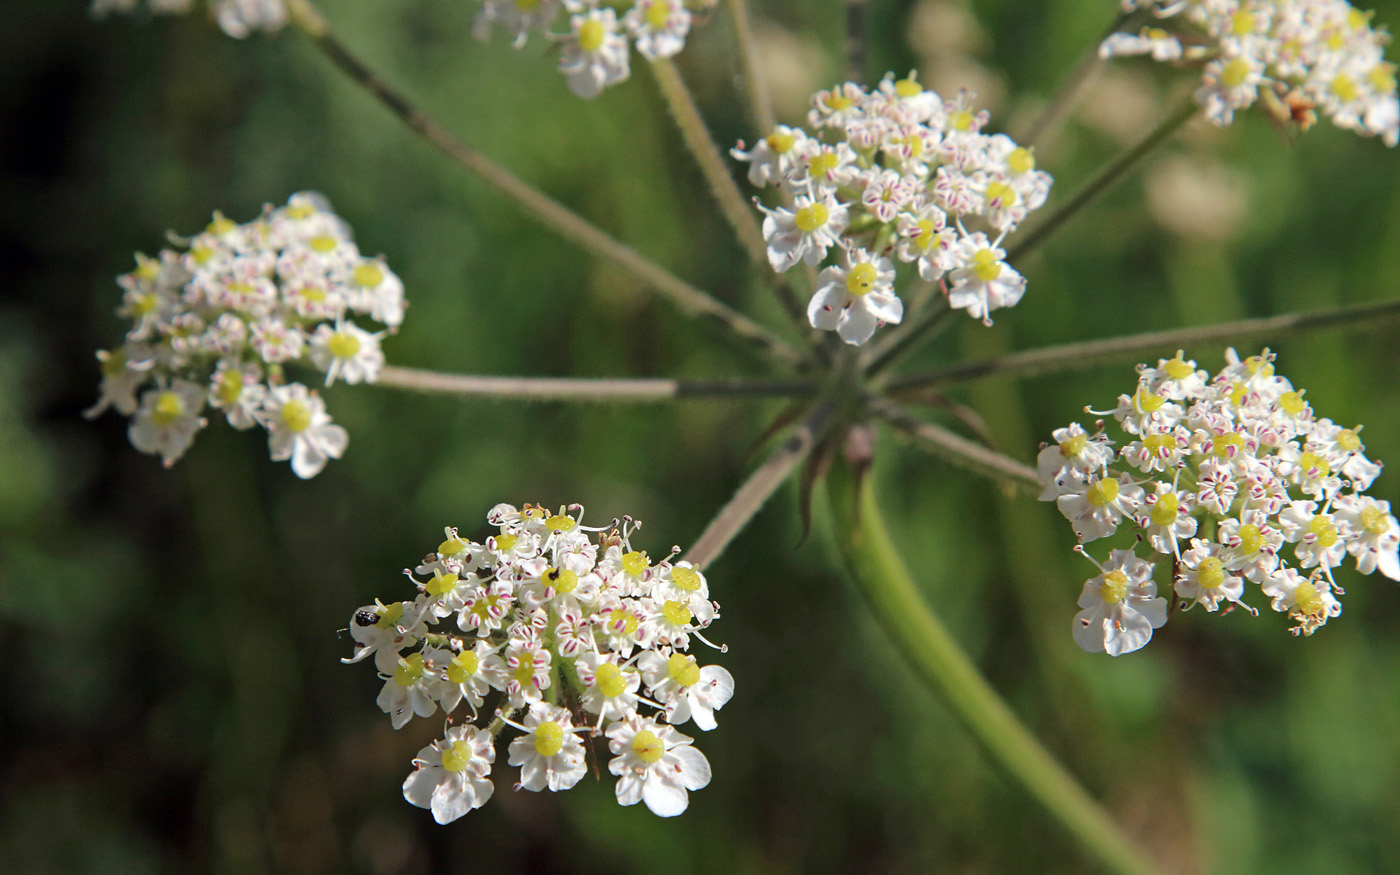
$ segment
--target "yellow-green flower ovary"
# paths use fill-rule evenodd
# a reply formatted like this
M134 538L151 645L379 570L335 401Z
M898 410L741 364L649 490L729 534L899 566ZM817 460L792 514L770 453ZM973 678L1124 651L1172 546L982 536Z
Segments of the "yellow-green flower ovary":
M536 751L542 756L551 757L561 752L564 742L564 731L559 723L552 721L546 721L539 724L534 733L534 744Z

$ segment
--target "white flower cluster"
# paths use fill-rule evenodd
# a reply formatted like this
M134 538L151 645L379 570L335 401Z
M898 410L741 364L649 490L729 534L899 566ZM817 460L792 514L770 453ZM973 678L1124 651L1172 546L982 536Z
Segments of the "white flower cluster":
M379 344L386 331L369 332L355 323L353 316L369 316L393 332L404 314L403 285L381 258L362 257L347 227L321 195L303 192L292 196L283 208L266 207L259 218L240 225L217 213L205 231L152 258L137 254L137 269L116 279L124 294L117 314L132 320L123 345L97 354L103 372L99 401L85 413L92 419L110 407L132 419L128 436L139 451L160 455L167 468L183 454L207 421L201 414L206 405L221 412L234 429L266 428L273 461L291 460L293 471L303 479L317 475L330 458L340 458L349 441L345 429L333 424L319 395L301 383L285 381L284 364L306 362L325 373L325 384L375 382L385 360Z
M1169 562L1174 593L1186 609L1199 603L1209 612L1237 607L1256 614L1244 601L1247 581L1258 585L1274 610L1292 617L1294 634L1310 635L1342 610L1333 570L1350 554L1358 571L1400 580L1400 527L1387 502L1364 495L1382 468L1366 457L1359 431L1316 416L1303 394L1275 373L1270 352L1242 360L1230 349L1227 366L1213 378L1179 353L1153 367L1139 366L1140 380L1133 395L1122 395L1112 414L1125 434L1122 442L1110 440L1101 421L1092 435L1077 423L1056 431L1037 459L1044 500L1055 501L1083 544L1111 536L1125 523L1152 555L1149 560L1137 557L1135 548L1113 550L1101 573L1085 583L1074 624L1074 639L1087 651L1119 655L1141 648L1167 619L1167 603L1153 581L1154 562Z
M1126 11L1146 8L1159 18L1169 19L1174 31L1148 26L1135 35L1120 32L1107 38L1100 47L1102 57L1149 54L1156 60L1204 65L1202 83L1195 95L1210 120L1221 126L1231 123L1234 112L1263 99L1278 118L1295 120L1303 130L1310 126L1318 108L1340 127L1366 135L1380 135L1389 147L1400 143L1400 102L1397 98L1396 66L1383 59L1389 33L1370 27L1371 14L1339 0L1123 0Z
M497 735L508 725L520 733L508 746L510 765L521 767L516 789L563 791L577 784L587 771L585 737L604 736L612 755L608 770L619 778L614 791L621 806L644 802L657 816L677 816L688 806L688 791L701 789L710 782L710 763L675 726L691 721L702 731L716 728L715 714L733 695L733 678L722 666L700 666L687 652L693 638L708 644L701 631L719 616L702 573L688 562L652 561L629 542L639 524L628 518L597 529L582 526L583 508L575 504L554 514L539 506L500 504L486 518L500 530L480 545L447 528L445 540L408 575L420 591L414 600L369 605L355 612L349 629L358 646L350 664L371 657L385 682L376 702L398 730L414 716L428 717L441 707L449 725L444 738L420 751L402 791L411 804L430 809L438 823L447 823L484 804L494 792L490 776ZM439 630L438 623L454 619L457 631ZM465 702L465 720L450 715Z
M597 97L603 89L629 79L629 36L642 56L651 61L671 57L682 51L694 17L690 9L709 10L717 0L637 0L633 2L609 2L605 0L481 0L483 6L474 19L474 32L478 39L488 39L493 24L499 24L511 34L516 48L523 46L532 30L561 45L559 67L573 92L584 99ZM551 29L560 22L567 32L557 32Z
M1005 262L1001 242L1030 212L1044 203L1053 179L1036 168L1033 153L1004 135L981 134L989 114L974 110L967 91L948 101L922 87L912 74L903 80L887 75L873 92L851 82L814 94L807 122L815 134L782 125L748 151L742 142L730 154L749 164L748 177L753 186L781 186L787 205L773 210L760 205L770 264L781 274L800 262L819 266L834 246L840 258L822 271L807 313L814 328L836 331L847 344L864 344L880 324L901 322L904 305L894 292L896 268L889 255L916 266L924 280L941 283L950 305L990 324L990 311L1018 303L1025 290L1025 279Z
M287 23L287 11L284 0L209 0L210 14L227 35L241 39L255 31L274 32ZM194 0L146 0L145 7L155 15L186 14L194 7ZM138 0L92 0L90 11L95 16L102 17L113 12L132 14L138 6Z

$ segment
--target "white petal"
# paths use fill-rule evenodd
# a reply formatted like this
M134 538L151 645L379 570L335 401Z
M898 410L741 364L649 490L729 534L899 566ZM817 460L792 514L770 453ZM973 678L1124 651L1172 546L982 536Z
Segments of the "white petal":
M668 757L673 756L680 759L682 769L679 777L684 786L691 790L698 790L708 785L711 779L711 769L707 760L700 751L687 745L675 748L668 752Z
M876 329L878 322L877 318L858 302L846 310L846 314L838 326L838 334L847 344L858 345L863 344L870 339Z
M653 813L661 817L672 817L683 813L688 805L688 794L684 788L667 780L651 775L644 782L642 788L642 799Z

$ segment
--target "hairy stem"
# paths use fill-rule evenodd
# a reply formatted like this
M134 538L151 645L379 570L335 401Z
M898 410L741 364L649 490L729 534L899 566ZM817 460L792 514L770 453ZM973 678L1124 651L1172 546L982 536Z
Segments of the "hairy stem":
M1084 369L1104 362L1132 358L1144 352L1158 351L1167 354L1194 344L1238 340L1264 335L1277 339L1291 335L1328 328L1342 328L1353 331L1368 330L1389 325L1400 317L1400 299L1376 304L1367 304L1306 313L1296 313L1156 332L1034 349L999 357L968 361L926 372L892 379L886 386L891 391L920 387L929 388L960 383L989 376L1021 377Z
M869 402L867 409L910 438L919 446L966 470L1000 481L1012 486L1039 492L1042 486L1034 469L1010 457L963 437L936 424L924 421L896 403L883 399L876 399Z
M712 520L683 558L702 568L713 562L811 451L830 426L836 407L831 401L821 401L795 430L748 478Z
M649 63L661 93L690 151L697 162L723 214L735 231L740 241L756 265L767 267L766 246L751 203L743 196L728 169L694 102L691 94L673 61L669 59L657 59Z
M613 262L689 314L717 324L774 362L799 369L805 366L805 358L774 333L636 252L541 192L456 137L384 81L337 38L324 17L309 0L288 0L289 20L322 51L333 64L384 105L408 127L458 164L512 199L549 228L589 252Z
M511 377L456 374L386 365L382 370L375 385L463 397L482 397L518 401L549 402L653 403L680 399L703 398L708 399L750 397L798 397L814 395L818 389L814 383L804 381L625 379Z
M946 297L939 295L927 306L902 331L891 334L885 341L871 350L866 367L867 372L873 375L884 370L933 337L946 326L954 311L949 305Z
M1157 870L1124 835L1113 819L1035 738L980 673L924 599L893 544L882 517L869 475L858 481L848 464L836 464L827 480L838 545L856 583L885 632L923 682L930 687L995 760L1048 810L1088 852L1110 870L1125 875L1149 875Z
M774 112L759 63L752 27L745 0L728 0L735 34L752 112L759 136L764 136L773 131L775 124Z
M1197 114L1199 107L1192 97L1187 97L1176 109L1142 140L1128 149L1105 167L1073 196L1027 233L1017 236L1007 252L1006 259L1011 261L1022 257L1034 249L1081 210L1140 164L1145 157Z

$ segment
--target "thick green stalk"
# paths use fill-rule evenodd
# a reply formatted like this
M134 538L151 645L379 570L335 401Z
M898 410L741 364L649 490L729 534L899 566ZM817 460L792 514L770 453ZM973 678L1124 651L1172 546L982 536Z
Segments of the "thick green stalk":
M1029 253L1076 214L1137 166L1159 145L1170 137L1198 112L1200 106L1189 96L1150 133L1104 168L1073 196L1027 233L1014 236L1014 243L1007 248L1006 260L1012 261Z
M1108 870L1125 875L1151 875L1158 870L1124 835L1110 816L1032 735L979 672L923 598L892 543L876 501L869 475L859 482L849 466L843 462L834 466L827 480L838 544L857 584L887 634L922 680L941 698L994 759L1050 812L1088 852L1095 856Z
M779 336L623 244L452 135L445 128L384 81L338 39L321 13L309 0L288 0L289 19L294 27L307 37L332 63L386 107L408 127L455 162L513 200L549 228L589 252L614 263L685 312L717 324L771 360L791 368L804 369L808 361Z

